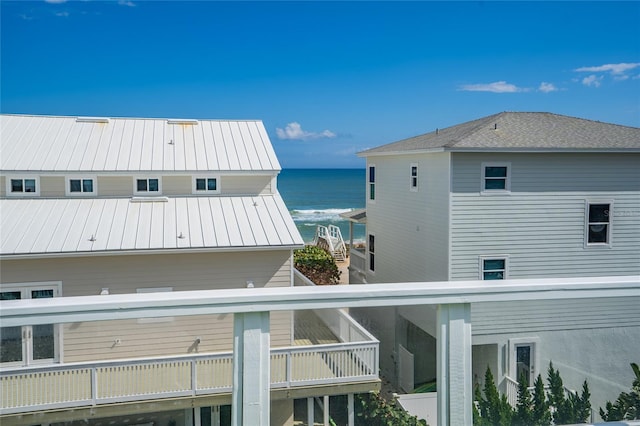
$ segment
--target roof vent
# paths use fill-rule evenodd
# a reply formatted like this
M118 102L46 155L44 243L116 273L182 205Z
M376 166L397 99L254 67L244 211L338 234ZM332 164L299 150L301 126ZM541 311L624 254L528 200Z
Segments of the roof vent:
M77 117L75 122L86 123L109 123L109 118L103 117Z
M192 119L170 119L166 121L169 124L188 125L196 125L198 124L198 120Z
M498 127L496 122L494 125L494 130L497 130Z
M150 196L148 197L133 197L130 199L130 203L137 203L156 202L168 202L169 198L165 196Z

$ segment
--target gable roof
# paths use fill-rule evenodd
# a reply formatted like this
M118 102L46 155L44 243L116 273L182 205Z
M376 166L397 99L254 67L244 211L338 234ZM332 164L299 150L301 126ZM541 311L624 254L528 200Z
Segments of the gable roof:
M93 173L119 171L137 172L158 171L211 171L277 171L281 169L263 123L258 120L207 120L69 117L24 115L0 115L0 171L34 171L63 172L76 171Z
M640 128L605 123L544 112L504 112L381 146L358 153L362 157L412 152L445 151L640 151Z
M2 200L2 214L0 218L0 257L7 259L26 256L33 257L53 255L104 254L177 251L194 250L212 251L217 250L302 248L304 243L280 195L276 194L259 196L209 197L107 198L87 199L61 198L6 199Z

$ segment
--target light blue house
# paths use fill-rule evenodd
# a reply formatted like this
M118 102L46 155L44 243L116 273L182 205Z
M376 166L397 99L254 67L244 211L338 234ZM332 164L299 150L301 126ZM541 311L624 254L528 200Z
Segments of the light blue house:
M547 113L504 112L361 152L367 162L366 251L351 250L350 283L368 283L546 278L640 274L640 129ZM476 304L472 306L474 383L481 383L486 366L490 366L503 391L509 393L521 373L526 372L530 382L553 361L568 386L577 389L586 377L592 388L592 403L596 408L630 387L630 362L640 361L640 300L629 298L607 302L591 301L554 304L506 303ZM435 312L427 308L403 308L391 309L364 309L356 313L381 341L381 369L406 391L435 378Z

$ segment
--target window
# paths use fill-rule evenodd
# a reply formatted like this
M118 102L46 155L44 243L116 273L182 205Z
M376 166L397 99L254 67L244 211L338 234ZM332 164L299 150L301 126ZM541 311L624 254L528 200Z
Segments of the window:
M594 202L587 202L587 208L586 245L608 246L610 243L612 202L606 202L596 203Z
M67 178L67 188L66 186L67 195L95 195L97 191L95 187L95 178L90 178L85 177L81 178Z
M13 196L25 195L40 196L39 179L36 177L26 177L24 178L7 178L7 187L6 189L7 195L15 195Z
M135 180L134 193L142 195L151 194L157 195L161 193L161 182L159 178L137 178Z
M482 163L482 184L481 193L502 193L510 191L510 163Z
M417 191L418 187L418 164L414 163L410 165L410 190L413 191Z
M375 165L370 165L368 171L369 171L368 176L368 180L369 200L371 201L375 200Z
M27 326L5 327L0 328L0 364L14 364L23 366L37 364L57 362L59 351L59 326L52 324ZM60 283L31 283L27 285L18 284L12 285L3 285L0 291L0 300L15 300L49 298L60 296Z
M371 234L369 234L368 240L369 262L369 270L373 272L374 270L375 272L375 236Z
M206 194L216 193L220 193L219 182L218 177L196 177L193 182L193 194L201 194L208 193Z
M480 257L480 280L503 280L507 278L507 257Z

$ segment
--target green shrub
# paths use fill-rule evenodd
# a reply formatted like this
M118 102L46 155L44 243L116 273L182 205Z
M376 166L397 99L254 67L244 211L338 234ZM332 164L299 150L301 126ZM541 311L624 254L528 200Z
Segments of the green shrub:
M341 273L332 255L324 249L316 246L309 245L302 249L294 251L294 262L295 268L317 285L333 285L339 283Z

